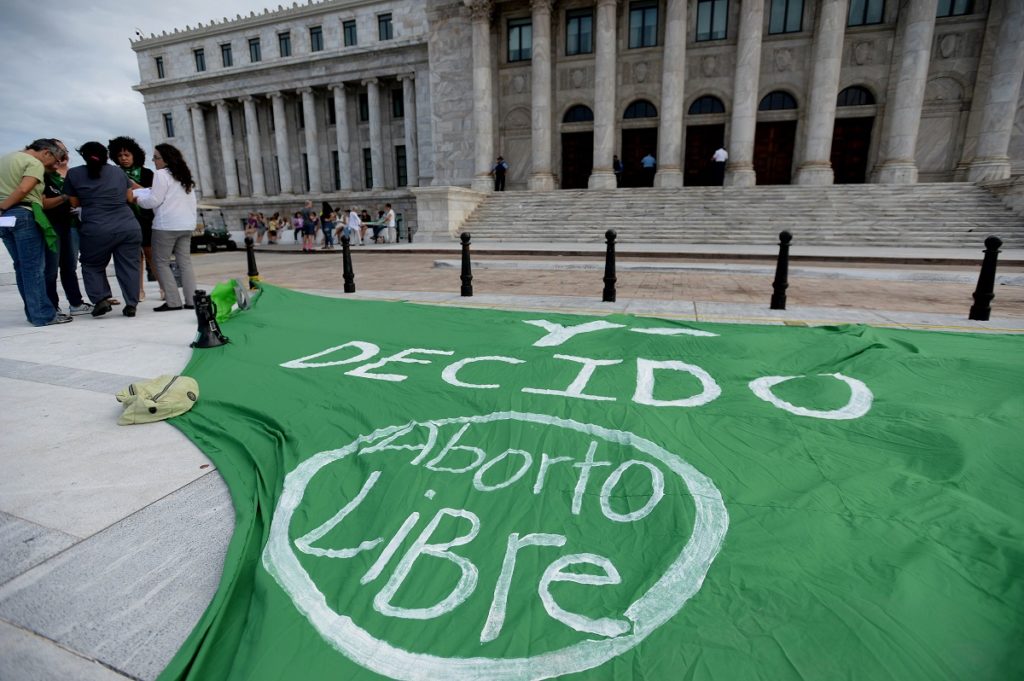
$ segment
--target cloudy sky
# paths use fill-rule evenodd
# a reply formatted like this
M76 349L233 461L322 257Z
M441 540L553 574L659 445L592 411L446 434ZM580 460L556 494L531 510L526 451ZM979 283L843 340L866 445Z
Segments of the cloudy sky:
M147 151L152 148L141 95L131 89L139 81L137 59L128 42L139 29L145 36L210 20L278 5L279 0L268 4L259 0L179 0L169 2L94 0L89 2L13 0L4 3L3 19L0 23L0 64L4 64L3 85L0 95L0 154L19 149L37 137L58 137L73 149L90 140L104 141L121 134L134 136ZM81 162L72 152L72 166Z

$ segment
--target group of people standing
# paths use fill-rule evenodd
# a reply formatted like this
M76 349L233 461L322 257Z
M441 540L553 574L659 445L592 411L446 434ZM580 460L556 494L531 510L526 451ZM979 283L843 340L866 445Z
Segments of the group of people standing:
M164 302L153 311L190 310L196 285L190 257L190 243L196 220L196 184L179 150L169 143L156 145L153 155L156 173L144 167L146 154L131 137L116 137L106 145L92 140L77 149L85 164L70 168L68 149L59 139L39 138L23 149L0 157L0 236L11 257L27 320L35 326L68 323L76 315L104 316L122 301L113 296L105 270L112 260L123 301L123 316L135 317L139 302L145 299L145 269L158 280ZM66 314L60 307L57 286L58 271L68 305ZM180 274L183 299L170 264L173 256ZM80 262L86 298L78 285L77 266Z
M379 211L377 219L373 219L367 210L358 211L355 207L341 211L340 215L328 203L324 202L321 210L317 212L312 201L306 201L302 210L295 213L291 219L294 242L301 238L303 252L312 252L318 250L333 250L335 242L347 237L352 245L365 245L368 233L374 242L393 242L397 240L397 217L391 203L385 204L384 210ZM277 221L280 226L282 222L276 212L270 223ZM278 243L277 238L272 237L269 243Z

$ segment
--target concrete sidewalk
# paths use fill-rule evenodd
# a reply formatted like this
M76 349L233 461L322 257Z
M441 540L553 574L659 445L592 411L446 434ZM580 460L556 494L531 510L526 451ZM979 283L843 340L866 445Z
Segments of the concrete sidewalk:
M155 679L185 638L215 591L234 516L226 488L207 458L169 424L117 427L120 408L112 394L134 380L180 371L190 356L196 318L190 312L151 313L159 302L157 284L147 284L150 301L142 304L136 319L121 317L119 308L99 320L86 316L61 326L33 328L24 321L20 299L14 286L0 286L0 426L4 435L0 482L0 680L15 681L46 679ZM425 303L603 314L614 311L695 320L800 325L851 321L908 328L1024 333L1024 317L995 315L992 322L970 322L960 315L818 307L773 312L764 305L645 298L608 303L572 296L493 294L462 298L456 290L442 294L436 291L362 291L354 297L407 300ZM335 289L308 292L340 297L340 279ZM207 280L199 267L201 283L208 288L221 278Z

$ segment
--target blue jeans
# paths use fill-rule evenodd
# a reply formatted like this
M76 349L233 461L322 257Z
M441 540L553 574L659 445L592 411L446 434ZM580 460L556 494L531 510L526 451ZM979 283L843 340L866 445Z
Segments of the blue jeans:
M4 217L15 217L16 223L14 227L0 227L0 236L12 259L15 270L17 287L22 298L27 320L35 326L44 326L55 318L56 310L47 295L44 270L47 250L42 232L36 225L32 211L28 207L17 206L4 211Z

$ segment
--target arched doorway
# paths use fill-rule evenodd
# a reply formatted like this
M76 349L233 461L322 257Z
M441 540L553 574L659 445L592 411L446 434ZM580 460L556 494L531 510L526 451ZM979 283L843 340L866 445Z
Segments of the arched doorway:
M759 115L755 133L754 162L757 185L780 184L790 184L791 180L797 121L796 117L797 103L793 96L783 91L773 91L766 95L759 104Z
M586 189L593 165L593 111L585 105L574 105L567 110L562 119L561 146L561 166L560 185L562 189Z
M621 136L621 149L620 158L624 165L621 187L630 187L653 186L652 178L644 172L641 161L647 154L657 157L658 126L650 126L649 119L657 119L658 113L654 105L646 100L636 100L627 107L623 115L623 124Z
M830 159L834 175L834 184L861 183L866 182L868 161L875 110L875 98L869 90L860 86L850 86L840 92L837 99L837 110Z
M699 97L693 102L687 111L686 141L684 161L684 186L713 186L719 184L712 159L714 152L724 144L725 120L726 109L720 98L709 95Z

